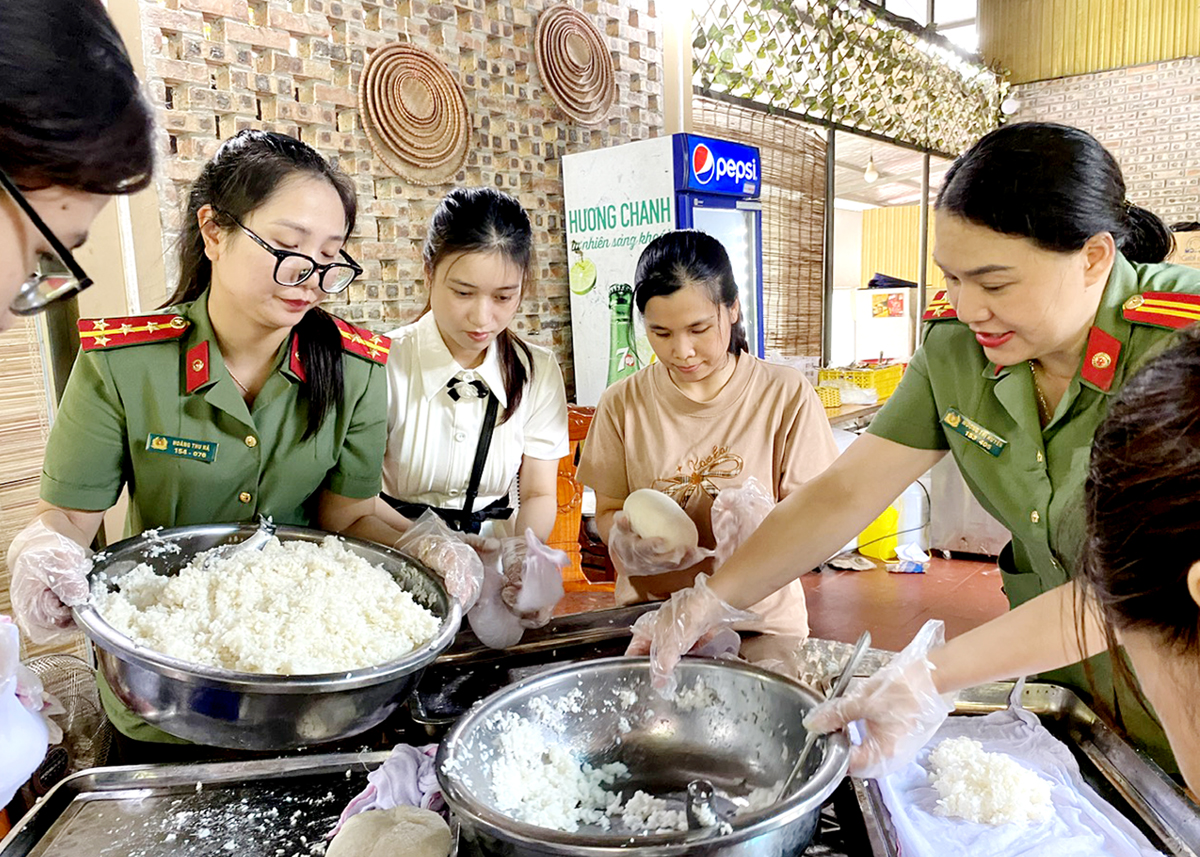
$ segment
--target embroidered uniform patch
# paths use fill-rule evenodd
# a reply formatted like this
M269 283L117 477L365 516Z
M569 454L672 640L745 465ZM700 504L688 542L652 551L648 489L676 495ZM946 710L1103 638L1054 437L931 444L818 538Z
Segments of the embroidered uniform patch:
M210 463L215 460L218 444L213 442L166 436L152 433L148 435L146 446L148 451L177 456Z
M959 412L954 408L949 408L941 420L942 424L995 457L999 457L1006 445L1007 441Z

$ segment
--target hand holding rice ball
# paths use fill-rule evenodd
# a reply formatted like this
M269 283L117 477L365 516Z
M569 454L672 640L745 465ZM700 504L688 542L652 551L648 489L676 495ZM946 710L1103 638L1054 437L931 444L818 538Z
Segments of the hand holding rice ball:
M658 574L687 568L712 555L712 551L698 547L699 538L697 528L685 511L673 500L661 492L651 489L638 489L626 498L622 511L615 514L608 541L609 552L620 570L629 576Z
M484 578L483 564L478 553L472 546L457 538L441 518L431 511L426 511L392 547L415 558L441 577L449 594L459 602L464 614L471 609L479 598Z
M954 706L938 692L932 676L933 667L926 657L931 650L944 644L944 624L939 620L929 620L913 640L886 666L864 682L854 686L841 698L823 703L805 717L804 725L808 730L825 733L843 729L854 721L864 721L863 742L851 749L850 774L863 778L876 778L886 776L912 761L941 725Z

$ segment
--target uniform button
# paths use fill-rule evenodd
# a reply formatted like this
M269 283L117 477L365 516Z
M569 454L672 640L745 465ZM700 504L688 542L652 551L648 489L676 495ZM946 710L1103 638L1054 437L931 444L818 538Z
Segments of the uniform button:
M455 489L450 489L449 494L451 496L457 496L462 492L457 488L453 488Z
M250 435L245 438L245 443L247 447L252 448L256 447L258 442L256 437Z
M464 441L466 438L466 433L462 431L457 431L454 436L455 441L460 442Z
M1033 524L1038 524L1040 520L1040 516L1038 510L1033 510L1030 515L1030 519Z
M1036 459L1038 463L1044 463L1044 454L1039 450L1036 454Z
M238 497L239 501L244 504L250 502L252 498L251 494L248 492L241 492Z

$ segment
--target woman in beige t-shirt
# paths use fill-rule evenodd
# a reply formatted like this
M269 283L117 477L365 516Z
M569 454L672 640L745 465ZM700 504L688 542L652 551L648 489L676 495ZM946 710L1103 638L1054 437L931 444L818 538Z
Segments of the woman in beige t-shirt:
M823 407L809 382L797 370L764 362L750 354L740 315L738 291L727 252L715 238L699 231L683 230L662 235L645 248L637 267L634 298L658 362L611 386L602 396L584 446L577 478L597 492L596 522L602 538L609 544L618 573L616 596L620 605L665 598L678 589L691 586L697 574L714 570L711 557L696 562L696 554L655 555L652 544L635 536L619 512L626 497L636 489L655 488L676 500L698 527L701 548L714 548L711 515L713 500L724 489L741 487L753 476L779 501L830 465L837 453ZM742 627L747 630L806 637L808 625L802 584L797 580L752 607L762 620ZM624 541L623 550L614 549L614 540Z

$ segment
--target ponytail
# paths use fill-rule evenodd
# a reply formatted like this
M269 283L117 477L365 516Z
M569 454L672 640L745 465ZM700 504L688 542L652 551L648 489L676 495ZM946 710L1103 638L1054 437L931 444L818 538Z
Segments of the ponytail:
M1123 242L1118 246L1122 253L1130 262L1155 263L1164 261L1173 251L1175 244L1173 234L1158 216L1146 209L1132 204L1126 204L1126 217L1129 227Z
M498 424L502 425L515 413L522 399L527 383L532 380L533 368L532 352L523 340L506 328L497 336L496 343L503 381L507 396L507 405Z

